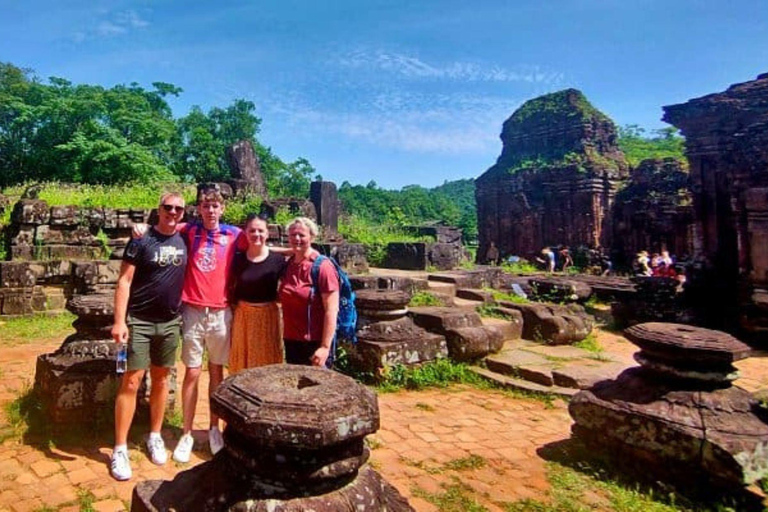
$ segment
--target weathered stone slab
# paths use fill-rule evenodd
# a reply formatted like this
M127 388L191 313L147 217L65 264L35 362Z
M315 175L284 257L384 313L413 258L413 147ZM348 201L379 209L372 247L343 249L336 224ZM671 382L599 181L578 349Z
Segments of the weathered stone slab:
M462 299L480 302L487 304L494 302L494 300L492 292L483 290L475 289L464 288L460 288L456 290L456 296Z
M426 333L415 339L386 342L371 340L360 339L355 347L363 368L383 368L399 364L410 366L448 357L447 345L444 337L436 334Z
M499 352L503 345L503 335L500 329L490 326L479 326L477 327L463 327L447 330L445 334L449 355L452 360L462 362L476 360L486 356L491 353Z
M481 317L475 312L445 307L413 307L408 311L415 324L429 331L444 334L450 329L454 329L468 327L478 327L482 325Z
M567 363L560 365L552 370L552 374L555 385L560 386L578 389L588 389L600 382L606 380L613 379L623 371L627 369L627 365L615 362L595 362L578 361L580 362Z
M15 288L0 288L0 313L7 315L28 315L46 310L46 297L41 286L33 286L33 287Z
M523 317L523 337L529 339L557 345L574 343L585 338L590 334L593 324L592 318L584 312L580 306L574 305L570 307L537 303L519 303L507 301L498 301L502 307L520 311Z
M541 300L560 303L573 302L585 302L592 294L592 290L590 286L582 282L561 278L551 277L547 278L537 277L529 280L533 297L536 300Z

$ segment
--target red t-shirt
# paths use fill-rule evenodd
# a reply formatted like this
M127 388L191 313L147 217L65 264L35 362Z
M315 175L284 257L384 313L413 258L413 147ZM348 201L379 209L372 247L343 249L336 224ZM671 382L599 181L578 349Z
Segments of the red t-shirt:
M304 259L298 262L291 258L288 263L281 281L279 296L283 311L284 331L284 338L293 340L316 341L321 341L324 316L324 310L322 302L322 294L340 290L338 278L334 265L329 261L323 261L320 265L318 279L318 291L312 299L311 309L309 305L312 286L311 270L314 260L320 255L314 250L308 259ZM310 325L308 329L308 318Z
M182 301L196 306L222 308L228 305L226 285L230 267L235 253L236 241L241 232L239 228L221 223L217 230L207 230L200 222L184 224L179 230L187 245L189 254L182 294Z

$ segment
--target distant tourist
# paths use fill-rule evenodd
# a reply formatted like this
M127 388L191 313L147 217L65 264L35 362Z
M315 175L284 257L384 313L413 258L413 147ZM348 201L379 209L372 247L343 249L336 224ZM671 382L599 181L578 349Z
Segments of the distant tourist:
M494 242L495 241L490 241L489 247L486 252L485 262L486 264L495 265L499 262L499 251Z
M184 214L184 200L179 194L169 193L161 197L158 210L158 222L141 239L131 239L125 250L115 295L113 337L116 343L128 343L127 371L123 374L115 405L115 445L111 459L111 475L118 480L129 480L132 474L127 448L127 438L135 411L138 389L148 366L152 381L150 400L150 433L146 443L151 461L162 466L168 459L161 432L169 386L168 377L175 361L180 332L180 311L182 290L187 260L187 247L175 228Z
M255 215L250 215L245 222L244 231L248 244L248 251L236 253L230 276L230 303L235 307L231 332L231 344L229 360L229 373L234 374L244 369L283 362L282 320L277 300L277 293L279 280L286 266L286 257L268 248L268 227L266 219Z
M640 251L636 256L633 265L634 274L637 276L649 276L652 274L650 266L650 262L647 251Z
M559 252L560 260L562 265L561 270L564 272L573 265L573 260L570 253L568 247L563 247Z
M315 261L320 255L311 245L318 234L318 227L312 220L305 217L297 217L287 227L290 247L293 255L289 258L280 286L279 295L283 310L285 357L286 363L324 367L330 367L333 361L332 347L337 321L340 284L334 265L329 260L323 261L320 265L316 284L312 279L312 268Z
M548 246L541 251L542 258L536 257L536 261L543 265L545 270L548 272L554 272L555 268L555 254Z

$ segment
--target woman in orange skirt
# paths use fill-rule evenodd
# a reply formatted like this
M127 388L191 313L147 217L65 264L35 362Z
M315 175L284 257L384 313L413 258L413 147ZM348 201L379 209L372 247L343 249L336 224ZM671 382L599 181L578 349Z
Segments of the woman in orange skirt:
M268 229L266 219L251 214L246 221L244 230L248 241L248 250L244 253L236 253L230 277L230 295L234 310L231 331L231 344L229 364L230 375L247 368L283 362L282 325L280 308L277 302L277 293L278 281L284 270L286 263L285 257L270 250L267 245Z

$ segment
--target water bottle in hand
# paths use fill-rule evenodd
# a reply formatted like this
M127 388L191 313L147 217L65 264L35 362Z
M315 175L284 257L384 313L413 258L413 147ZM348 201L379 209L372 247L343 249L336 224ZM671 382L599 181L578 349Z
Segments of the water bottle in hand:
M118 346L116 362L116 373L120 374L124 373L127 369L127 360L128 352L126 343L118 343Z

